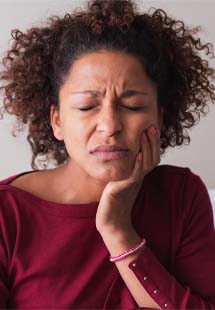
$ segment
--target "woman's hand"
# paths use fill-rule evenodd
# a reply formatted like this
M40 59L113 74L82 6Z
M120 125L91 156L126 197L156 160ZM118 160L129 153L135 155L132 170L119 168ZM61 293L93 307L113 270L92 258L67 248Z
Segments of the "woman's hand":
M119 233L124 233L132 230L131 212L138 193L140 189L145 175L155 168L160 162L160 131L153 129L152 126L142 133L148 138L145 141L142 135L140 143L140 151L137 155L132 172L129 178L119 181L112 181L107 184L102 194L99 204L96 216L96 227L100 234L105 235ZM138 155L142 153L142 159L139 159Z

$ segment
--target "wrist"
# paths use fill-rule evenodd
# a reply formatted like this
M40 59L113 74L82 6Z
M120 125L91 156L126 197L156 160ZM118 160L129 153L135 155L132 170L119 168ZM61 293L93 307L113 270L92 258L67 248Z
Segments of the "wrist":
M128 230L130 231L123 232L119 232L115 234L104 234L102 237L104 242L108 249L111 256L115 256L120 254L130 249L141 242L142 238L138 235L136 231L132 230ZM141 250L138 250L138 254L139 252Z
M116 263L120 261L128 258L128 256L130 260L131 259L130 256L131 256L133 260L133 256L137 257L136 256L140 255L139 254L141 248L141 253L146 241L144 238L134 246L130 248L130 249L123 252L117 255L113 256L110 255L110 261Z

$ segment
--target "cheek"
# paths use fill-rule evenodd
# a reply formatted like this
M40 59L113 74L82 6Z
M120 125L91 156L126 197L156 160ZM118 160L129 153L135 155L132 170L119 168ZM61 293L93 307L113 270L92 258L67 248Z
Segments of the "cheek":
M143 117L131 126L130 127L129 134L131 141L134 141L134 137L136 140L139 136L140 138L141 133L145 130L151 125L153 121L153 117L149 116L151 115L145 115L147 116Z
M86 129L85 130L76 123L70 122L68 122L63 128L64 137L64 141L67 151L71 156L73 154L75 157L76 155L74 154L80 154L78 155L80 158L81 154L79 153L83 153L84 155L84 148L85 150L87 146L87 142Z
M137 124L137 122L128 128L128 141L130 141L130 145L133 150L135 155L139 151L141 140L142 133L145 131L153 124L157 125L157 118L152 114L146 114Z
M154 109L151 111L152 112L146 115L145 116L143 119L142 125L142 129L144 130L150 127L152 124L157 125L158 123L158 116L157 111L158 110Z
M73 117L71 117L69 111L65 111L64 113L64 117L62 118L62 122L61 127L64 135L67 139L76 135L77 135L77 132L80 132L80 129L78 125L80 123Z

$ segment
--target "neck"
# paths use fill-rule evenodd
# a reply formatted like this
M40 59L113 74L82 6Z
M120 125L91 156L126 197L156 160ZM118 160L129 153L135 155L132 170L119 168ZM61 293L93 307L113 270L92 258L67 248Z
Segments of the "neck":
M75 166L70 159L67 163L59 167L52 169L54 186L59 193L68 203L81 204L88 203L99 202L105 186L107 184L102 184L88 175L76 165Z

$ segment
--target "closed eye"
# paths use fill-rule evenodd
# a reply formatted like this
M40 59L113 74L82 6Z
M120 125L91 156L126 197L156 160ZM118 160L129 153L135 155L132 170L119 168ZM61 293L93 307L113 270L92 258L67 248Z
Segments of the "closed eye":
M143 110L143 107L133 107L123 106L123 107L133 111ZM81 108L78 110L83 111L87 111L92 109L95 107L89 107L87 108Z

